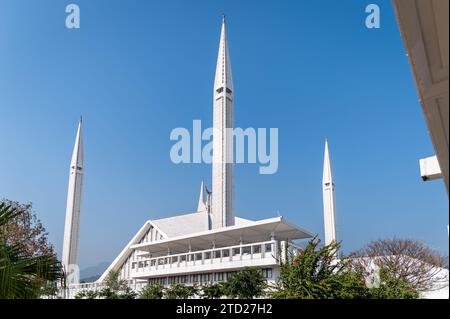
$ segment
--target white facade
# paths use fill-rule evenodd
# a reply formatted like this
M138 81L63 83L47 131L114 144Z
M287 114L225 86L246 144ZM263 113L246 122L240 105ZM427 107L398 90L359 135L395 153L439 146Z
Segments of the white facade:
M334 184L329 153L328 142L326 139L325 144L324 162L323 171L323 177L322 181L323 199L324 225L325 235L325 245L329 245L332 241L337 241L336 223L335 200L335 195Z
M225 19L223 17L218 57L214 86L213 135L212 192L212 228L215 229L234 225L233 198L234 187L233 141L233 114L234 95L231 68L226 31Z
M65 226L63 247L62 252L62 263L67 274L78 271L78 266L77 266L80 218L82 199L83 178L84 170L83 144L82 131L82 120L80 120L78 128L70 166L68 189ZM70 276L71 279L77 281L78 276Z
M269 282L275 282L279 276L278 271L280 253L284 248L286 241L291 243L290 249L298 249L291 241L313 237L311 233L289 223L280 216L275 218L258 221L252 221L234 216L233 205L233 86L225 23L223 18L214 88L214 102L213 119L214 125L212 179L212 193L201 182L197 212L155 220L150 220L145 223L96 282L69 286L68 297L72 298L81 289L101 289L110 271L118 271L121 279L126 280L131 288L138 291L149 284L169 285L174 283L191 284L202 284L225 281L235 272L249 266L258 267Z

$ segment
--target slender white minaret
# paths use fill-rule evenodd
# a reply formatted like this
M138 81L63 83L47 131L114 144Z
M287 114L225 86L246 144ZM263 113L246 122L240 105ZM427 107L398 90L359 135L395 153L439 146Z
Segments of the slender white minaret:
M329 244L333 241L337 241L336 224L335 199L335 192L330 160L328 145L328 141L325 139L325 152L324 156L323 177L323 200L324 218L325 240L325 245Z
M62 263L67 274L72 273L73 269L77 268L78 247L81 205L82 199L83 174L84 170L83 155L82 121L82 119L80 119L70 166L66 212L65 228L62 255Z
M234 97L232 77L226 30L225 17L223 17L218 58L215 77L214 88L214 100L213 127L214 131L213 140L212 189L212 228L215 229L234 225L233 198L234 187L233 168L233 105Z

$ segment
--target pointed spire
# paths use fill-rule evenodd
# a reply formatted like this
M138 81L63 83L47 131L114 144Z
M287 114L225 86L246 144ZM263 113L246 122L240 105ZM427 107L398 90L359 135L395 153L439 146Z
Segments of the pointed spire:
M82 123L82 117L80 117L80 121L78 126L76 138L71 161L71 166L77 166L82 168L83 166L84 159L83 148L83 144Z
M325 140L325 149L323 169L323 181L322 185L323 197L324 227L325 241L325 245L327 245L334 241L337 241L336 211L335 206L335 192L330 160L328 142L329 141Z
M200 192L198 205L197 212L207 211L207 207L206 202L204 197L205 193L205 190L204 181L202 180L200 188Z
M66 278L68 284L78 283L79 278L78 263L78 253L79 233L83 182L84 168L83 147L82 124L82 118L80 118L70 165L66 212L64 236L62 254L62 263L67 274L73 274Z
M225 14L222 17L222 25L217 63L216 69L214 89L216 90L222 87L227 88L233 92L233 87L231 67L228 44L226 28L226 23Z
M327 182L332 183L333 179L331 167L331 165L329 153L329 148L327 139L325 139L325 145L323 173L323 183Z

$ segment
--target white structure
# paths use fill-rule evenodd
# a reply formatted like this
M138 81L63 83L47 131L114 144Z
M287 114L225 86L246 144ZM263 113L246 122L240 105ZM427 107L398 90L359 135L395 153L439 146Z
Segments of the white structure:
M412 0L394 0L393 3L398 23L415 82L420 104L428 127L430 137L433 144L443 180L448 194L449 186L449 0L432 0L428 1Z
M70 166L66 213L65 227L62 254L62 263L67 274L71 273L78 270L77 262L78 252L79 231L82 196L84 166L83 151L82 124L82 120L80 119ZM70 278L76 282L79 276L71 276Z
M233 182L233 113L233 105L234 97L230 58L229 54L225 21L225 17L223 17L219 49L214 85L213 140L212 205L212 228L217 229L223 227L234 225L233 198L233 193L234 189Z
M420 159L419 162L421 176L424 181L434 180L442 178L442 173L438 160L436 156L433 156L422 159Z
M260 268L269 282L275 282L278 277L279 259L287 241L291 244L286 249L295 250L299 249L292 241L312 237L311 233L286 221L282 216L258 221L252 221L233 216L233 164L229 159L233 153L233 139L227 135L226 128L233 128L233 90L225 24L223 19L216 75L214 86L214 104L213 185L212 194L201 182L197 212L155 220L148 220L123 249L97 282L75 285L70 285L67 297L71 298L81 289L101 289L109 273L114 270L120 273L120 278L127 281L130 287L137 291L149 284L169 285L174 283L191 284L202 284L225 281L235 272L248 266Z
M328 142L326 139L325 144L324 162L323 171L323 178L322 182L323 198L324 225L325 235L325 245L329 245L332 241L337 241L336 225L335 196L334 183L332 174L330 158L329 153Z

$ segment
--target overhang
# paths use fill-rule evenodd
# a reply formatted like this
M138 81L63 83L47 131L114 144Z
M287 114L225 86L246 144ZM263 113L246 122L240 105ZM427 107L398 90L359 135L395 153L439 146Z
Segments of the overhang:
M239 225L200 232L188 235L165 239L155 242L151 242L132 245L131 248L153 256L158 256L167 255L169 251L171 254L182 253L189 251L205 250L215 247L215 248L231 246L239 244L240 242L244 243L262 242L270 240L274 238L277 240L290 240L288 241L310 238L313 236L311 233L292 224L285 220L281 216L279 217L257 221L243 225Z

